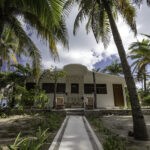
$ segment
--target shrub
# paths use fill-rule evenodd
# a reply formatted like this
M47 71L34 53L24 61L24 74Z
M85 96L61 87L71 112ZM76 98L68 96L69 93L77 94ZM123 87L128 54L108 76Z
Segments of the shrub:
M143 98L143 104L146 105L150 105L150 95L149 95Z
M8 118L8 116L4 113L2 113L2 116L1 114L0 118Z

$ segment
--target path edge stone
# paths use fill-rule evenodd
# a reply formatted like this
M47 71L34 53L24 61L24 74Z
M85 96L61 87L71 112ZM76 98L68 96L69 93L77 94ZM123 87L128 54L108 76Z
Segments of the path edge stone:
M94 141L94 143L95 143L98 150L104 150L102 145L98 139L96 135L88 121L84 115L83 118L83 119L86 124L87 127Z
M68 117L67 115L61 126L54 139L48 150L57 150L59 148L61 140L67 125L69 119L69 115Z

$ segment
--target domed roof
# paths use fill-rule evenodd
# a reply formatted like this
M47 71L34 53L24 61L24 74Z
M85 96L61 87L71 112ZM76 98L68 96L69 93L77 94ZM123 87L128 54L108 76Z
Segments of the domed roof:
M88 70L86 66L79 64L68 64L70 65L65 65L63 69L65 71L69 74L73 74L78 75L86 74Z

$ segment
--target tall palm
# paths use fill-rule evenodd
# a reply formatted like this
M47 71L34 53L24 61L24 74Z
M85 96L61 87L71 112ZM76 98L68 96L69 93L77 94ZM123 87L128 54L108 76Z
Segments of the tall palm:
M13 0L1 0L0 3L0 37L1 37L4 27L5 24L9 25L9 26L14 32L16 36L20 39L21 38L25 38L23 39L29 41L29 38L26 33L23 29L21 25L21 21L18 18L18 16L23 18L23 23L28 24L34 28L37 29L38 35L39 38L45 39L49 42L50 52L52 52L52 54L58 55L56 43L60 41L63 45L67 45L67 35L64 21L62 17L62 12L63 8L64 0Z
M4 30L0 39L0 55L2 59L2 61L6 61L8 66L10 66L11 62L11 59L13 59L15 64L17 63L15 59L16 59L15 56L17 57L21 57L23 55L30 57L32 60L32 66L35 71L35 76L38 76L40 71L40 56L39 51L32 41L27 37L26 39L22 38L17 38L13 31L13 30L10 29L9 26L5 26L4 29Z
M111 74L112 75L118 75L123 74L123 70L121 64L120 64L118 59L115 59L112 63L111 65L105 67L102 71L102 72Z
M113 0L115 1L109 0L77 0L75 1L79 3L79 6L80 10L76 18L75 23L75 29L79 26L80 20L81 22L84 18L88 18L88 22L86 26L87 31L92 30L97 41L101 40L104 44L105 48L107 46L109 42L110 32L110 27L112 32L112 33L120 58L127 86L129 93L131 103L133 120L133 124L134 134L135 138L141 140L148 139L148 135L145 123L144 117L142 113L138 98L135 84L127 59L124 47L116 24L115 19L118 13L123 17L126 22L136 34L135 14L135 10L130 3L130 1L126 0ZM73 0L68 0L67 5L66 3L66 8L68 8L68 5L72 4ZM74 34L75 32L77 30L74 30Z
M144 39L140 42L141 41L134 42L130 45L129 50L130 50L130 54L129 57L133 60L135 61L132 64L132 66L134 66L133 72L137 71L135 72L137 72L137 76L138 78L142 76L141 75L143 76L144 85L144 89L146 92L146 88L147 72L147 67L150 63L150 40L146 39Z

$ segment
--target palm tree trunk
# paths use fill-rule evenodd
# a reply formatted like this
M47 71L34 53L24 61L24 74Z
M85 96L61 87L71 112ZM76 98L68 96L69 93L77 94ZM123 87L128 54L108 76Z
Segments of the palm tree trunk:
M0 73L2 68L3 64L3 60L1 56L0 59Z
M96 81L95 72L93 72L93 78L94 90L94 108L97 108L97 96L96 85Z
M57 82L55 80L54 87L54 97L53 104L53 108L55 108L56 102L56 94L57 86Z
M4 25L4 21L3 18L4 20L3 15L3 11L1 7L0 10L0 39L3 32Z
M143 74L144 84L144 91L146 92L147 89L146 84L146 73Z
M14 108L15 104L15 93L16 89L15 84L14 82L13 89L13 95L12 100L10 106L11 104L11 108Z
M103 3L108 16L112 32L113 36L116 46L117 47L124 73L127 86L129 93L130 100L132 109L133 127L135 140L136 139L141 140L147 140L148 138L148 134L145 123L144 117L142 112L141 109L138 98L137 94L136 89L135 83L133 77L131 73L130 67L128 63L124 47L123 46L121 38L115 22L113 17L112 12L109 5L107 0L102 0Z

